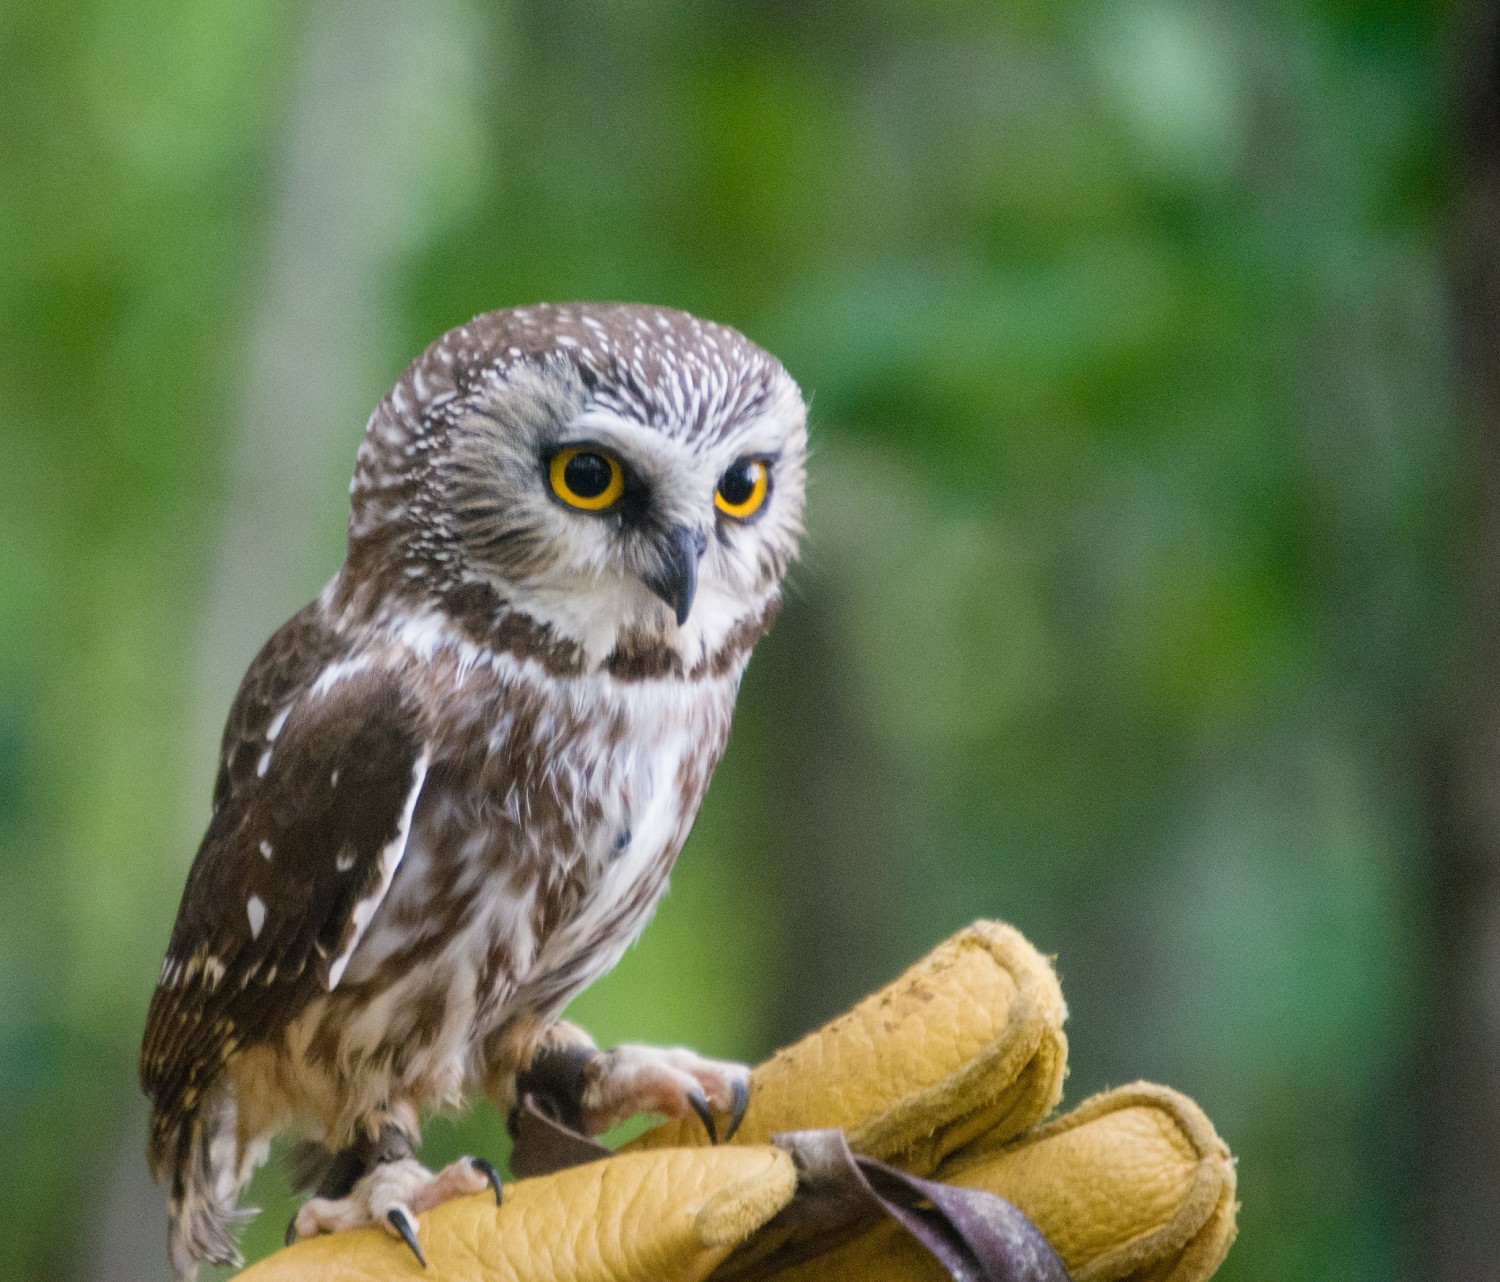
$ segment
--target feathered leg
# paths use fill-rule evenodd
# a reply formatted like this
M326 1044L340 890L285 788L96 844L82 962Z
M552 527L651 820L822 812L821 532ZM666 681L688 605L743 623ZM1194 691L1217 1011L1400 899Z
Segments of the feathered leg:
M255 1208L238 1208L236 1199L251 1173L252 1165L241 1155L237 1130L238 1113L231 1090L226 1086L214 1090L199 1109L178 1121L174 1131L154 1136L153 1163L157 1177L170 1176L168 1250L174 1273L183 1282L193 1280L200 1262L238 1267L243 1263L236 1241L237 1230L256 1213Z

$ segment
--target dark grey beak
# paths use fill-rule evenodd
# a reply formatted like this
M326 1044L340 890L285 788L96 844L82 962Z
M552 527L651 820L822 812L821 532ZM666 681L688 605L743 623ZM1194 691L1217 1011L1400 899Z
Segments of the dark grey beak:
M678 626L683 625L688 617L696 594L698 562L707 544L706 534L679 525L669 531L659 548L660 564L656 572L645 579L646 585L673 609Z

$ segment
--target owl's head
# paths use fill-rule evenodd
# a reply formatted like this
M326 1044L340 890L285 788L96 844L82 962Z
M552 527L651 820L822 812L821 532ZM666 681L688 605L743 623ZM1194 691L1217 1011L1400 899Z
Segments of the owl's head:
M382 599L449 598L477 587L491 595L498 609L523 617L597 661L626 645L668 646L690 666L717 652L727 638L764 618L773 607L802 531L806 445L805 406L797 387L778 361L734 330L667 309L620 304L572 304L491 312L443 336L414 362L372 417L359 453L353 485L348 575Z

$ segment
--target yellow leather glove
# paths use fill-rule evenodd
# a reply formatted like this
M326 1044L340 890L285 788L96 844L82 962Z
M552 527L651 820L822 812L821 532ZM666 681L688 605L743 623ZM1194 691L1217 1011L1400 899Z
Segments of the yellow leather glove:
M1039 1126L1059 1099L1066 1069L1065 1010L1054 971L1016 930L981 921L947 941L889 986L755 1070L745 1122L732 1144L708 1148L701 1128L675 1122L649 1132L616 1155L507 1185L502 1208L483 1196L455 1200L423 1215L426 1274L399 1243L373 1229L297 1243L246 1271L247 1282L360 1282L424 1275L430 1282L677 1282L704 1278L905 1282L949 1277L932 1253L895 1220L820 1195L819 1172L808 1164L818 1144L775 1146L771 1136L842 1127L854 1152L950 1186L998 1193L1026 1213L1060 1255L1076 1281L1200 1282L1215 1271L1234 1236L1234 1169L1227 1149L1196 1105L1168 1088L1139 1084L1096 1095L1069 1113Z

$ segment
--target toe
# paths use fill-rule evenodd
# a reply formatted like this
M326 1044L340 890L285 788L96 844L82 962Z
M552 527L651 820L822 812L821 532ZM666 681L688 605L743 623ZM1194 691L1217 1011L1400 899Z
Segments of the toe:
M374 1222L367 1205L354 1198L334 1200L314 1197L305 1202L294 1217L288 1230L288 1238L303 1238L355 1228L366 1227Z
M711 1142L718 1143L720 1132L714 1115L729 1115L729 1136L738 1128L748 1103L748 1070L741 1065L707 1059L689 1050L627 1045L600 1054L588 1065L586 1086L582 1098L587 1129L595 1134L639 1112L656 1112L675 1118L697 1115Z
M493 1186L488 1173L473 1158L465 1157L451 1163L412 1191L405 1199L406 1206L420 1214L454 1198L481 1192Z

